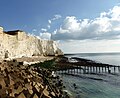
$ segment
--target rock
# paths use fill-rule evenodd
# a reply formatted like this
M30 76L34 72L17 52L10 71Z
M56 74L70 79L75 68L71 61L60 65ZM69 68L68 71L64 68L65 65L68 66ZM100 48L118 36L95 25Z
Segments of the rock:
M33 94L33 91L31 90L28 91L30 92L28 93Z
M1 26L0 28L0 33L4 32L3 31L3 28Z
M22 93L23 87L21 86L20 85L16 91L16 92L18 95L21 91Z
M25 83L25 87L29 90L32 90L32 86L28 83L26 85Z
M15 58L26 57L37 56L46 55L44 56L49 55L55 55L53 56L63 55L63 53L58 47L56 42L51 40L45 40L38 38L35 36L28 35L23 31L18 30L14 31L12 31L4 32L2 27L0 27L0 58L4 59L5 58Z
M55 93L53 92L51 92L52 96L55 96Z
M1 78L0 81L1 86L2 84L2 88L6 86L4 79L5 78Z
M22 93L16 98L26 98L24 94Z
M39 88L40 89L38 85L35 85L36 90L39 92Z
M35 94L33 98L40 98Z
M46 98L50 98L49 95L49 93L47 89L47 85L46 87L43 91L44 96L46 96Z
M14 85L14 81L13 81L11 76L9 75L8 74L10 81L10 85Z
M31 66L30 68L30 66L26 66L23 70L21 66L16 66L16 61L11 60L13 61L11 61L6 61L4 64L2 62L0 65L1 66L4 68L2 69L4 70L0 71L0 98L58 98L58 96L60 93L60 91L58 87L57 91L55 87L54 89L52 85L54 84L51 79L51 74L50 75L48 74L52 72L48 72L48 70L44 69L46 70L40 70L43 72L37 72L37 69ZM44 77L45 73L48 76ZM46 81L47 80L47 82L48 83L44 84ZM50 78L50 79L46 79L46 78ZM54 97L51 97L52 95ZM13 64L12 66L10 65ZM5 65L3 66L1 65ZM24 66L23 64L22 66ZM44 75L43 73L44 71ZM52 90L54 91L51 91ZM51 93L51 96L50 95Z

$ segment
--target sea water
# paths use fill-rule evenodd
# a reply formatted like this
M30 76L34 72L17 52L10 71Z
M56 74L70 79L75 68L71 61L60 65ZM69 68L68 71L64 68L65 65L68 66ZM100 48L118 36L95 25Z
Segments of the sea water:
M78 57L87 59L94 60L94 61L103 63L115 65L119 65L120 67L120 53L77 53L79 54L74 54L66 55L66 57Z
M64 75L66 74L61 75L61 77L63 80L64 84L66 87L66 88L70 93L72 98L120 98L120 74L112 75L114 74L108 74L102 73L104 74L81 74L78 76ZM65 55L68 57L77 57L84 58L96 61L97 62L99 62L109 64L116 65L120 66L120 53L79 53L81 54ZM75 83L76 87L74 85ZM92 78L90 78L91 76ZM94 78L95 78L96 78L95 80ZM97 77L98 79L97 81L97 79Z

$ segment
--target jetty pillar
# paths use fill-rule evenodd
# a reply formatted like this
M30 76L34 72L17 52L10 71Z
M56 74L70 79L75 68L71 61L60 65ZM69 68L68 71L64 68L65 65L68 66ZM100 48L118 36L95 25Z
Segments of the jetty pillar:
M103 72L103 65L102 67L102 74Z
M90 66L90 73L92 73L92 66Z
M106 69L106 65L105 68L105 74L107 72Z
M114 74L116 70L116 69L114 65Z
M100 72L100 65L99 67L99 74Z
M118 72L120 72L120 66L118 66Z
M93 73L95 73L95 67L93 65Z
M97 69L97 65L96 68L96 74L98 70Z

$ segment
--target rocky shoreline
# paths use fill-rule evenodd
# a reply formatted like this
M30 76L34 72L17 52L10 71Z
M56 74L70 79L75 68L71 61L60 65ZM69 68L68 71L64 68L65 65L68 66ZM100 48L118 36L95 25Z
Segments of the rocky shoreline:
M23 62L16 62L18 61L14 59L10 61L8 61L4 60L4 61L0 63L0 98L64 98L63 92L62 89L64 87L62 82L63 81L59 79L59 76L54 77L52 76L52 72L50 70L42 68L43 69L41 69L37 67L27 65L23 65Z

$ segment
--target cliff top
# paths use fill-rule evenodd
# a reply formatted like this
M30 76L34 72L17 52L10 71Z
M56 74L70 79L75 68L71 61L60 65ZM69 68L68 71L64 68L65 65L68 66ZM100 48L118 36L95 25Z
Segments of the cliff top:
M5 31L4 33L11 35L17 35L19 31L20 32L24 32L21 30L15 30L13 31Z
M3 27L0 27L0 33L5 33L11 35L17 35L19 31L20 32L24 32L21 30L16 30L8 31L4 31Z

